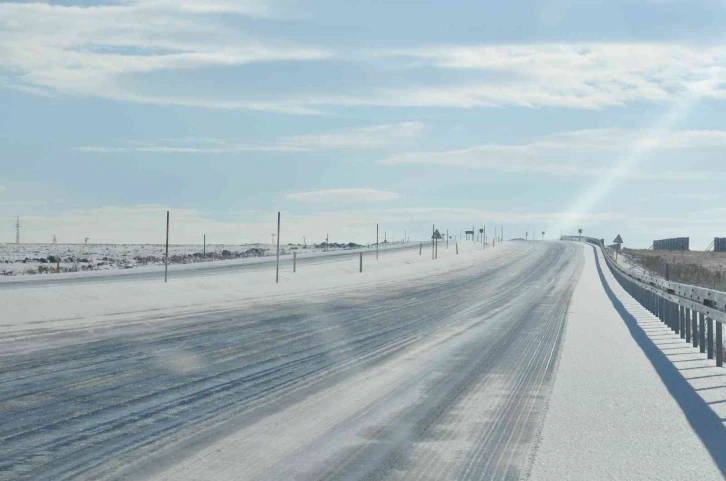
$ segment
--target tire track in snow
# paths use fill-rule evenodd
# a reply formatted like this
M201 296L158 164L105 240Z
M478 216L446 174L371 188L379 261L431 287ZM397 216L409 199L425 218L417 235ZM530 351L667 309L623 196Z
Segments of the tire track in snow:
M66 331L48 335L61 346L42 352L37 345L50 338L19 340L11 355L1 356L0 382L6 395L0 399L0 439L8 454L0 464L0 479L93 479L118 476L118 469L142 455L146 456L226 422L241 428L364 370L377 370L441 329L457 329L464 316L482 316L481 322L452 336L465 335L493 321L486 316L503 310L495 327L503 335L513 330L501 320L537 305L534 286L563 263L563 245L545 244L538 246L524 246L512 258L452 272L445 280L423 280L404 286L387 285L385 289L362 297L358 293L300 304L255 305L253 309L210 314L147 326L135 323L133 327L73 334L77 339L62 339ZM435 406L438 413L428 425L415 429L421 435L482 377L475 357L460 360L476 372L463 385L454 373L438 381L441 386L457 388L445 394L447 401ZM191 357L194 362L180 370L163 364L178 355ZM494 367L505 351L493 350L483 363ZM32 355L19 356L23 343L32 348ZM365 422L366 410L357 412L356 422ZM402 451L393 449L390 456L400 456Z

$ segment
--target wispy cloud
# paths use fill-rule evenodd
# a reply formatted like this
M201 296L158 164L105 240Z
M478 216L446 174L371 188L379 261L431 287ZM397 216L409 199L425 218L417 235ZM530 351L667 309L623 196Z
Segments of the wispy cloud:
M655 194L651 196L644 196L637 199L641 202L659 201L663 199L682 200L692 200L706 202L717 200L723 197L721 194L699 193L662 193L660 194Z
M100 146L78 146L76 150L88 153L144 152L200 154L214 154L252 152L293 152L327 150L372 149L398 145L402 146L419 137L426 127L423 123L416 121L342 129L328 133L300 135L283 137L270 144L248 144L235 142L227 139L190 137L177 139L162 139L150 145Z
M327 203L344 202L376 202L394 200L402 197L398 194L393 192L383 191L370 188L343 188L337 189L303 192L285 194L285 198L289 200L305 202L323 202Z
M153 94L135 82L126 82L127 75L169 70L184 70L277 61L309 61L329 58L333 52L328 49L263 42L245 35L221 21L218 13L270 18L273 14L265 3L254 1L215 0L200 2L181 0L151 0L87 6L68 6L43 3L0 3L0 62L6 73L5 84L33 93L60 92L66 94L95 96L146 103L171 104L224 108L245 108L282 111L294 113L309 113L311 109L267 103L254 99L245 102L229 98L215 98L191 92L186 96Z
M420 122L402 122L404 123L385 124L342 130L330 133L293 136L281 139L281 143L315 150L329 148L373 148L407 142L420 136L426 126Z
M435 107L450 108L501 107L560 107L584 109L598 109L644 101L664 103L673 102L686 93L706 98L726 98L726 54L719 44L691 45L665 42L661 43L613 42L609 43L588 43L468 46L464 45L436 46L405 49L391 48L347 54L348 61L371 63L380 69L393 68L398 72L422 72L415 80L401 86L369 84L357 93L329 92L276 99L283 104L319 110L327 106ZM461 75L428 75L430 69L461 73Z
M637 100L661 101L674 100L682 91L692 91L701 96L722 97L726 94L723 83L726 55L720 45L690 46L668 43L577 43L561 44L470 46L439 46L408 49L391 49L372 52L373 57L394 59L408 63L410 68L424 67L501 73L497 80L475 81L464 84L421 87L399 92L389 92L400 104L430 106L457 106L461 107L514 105L523 106L559 106L591 109L625 104Z
M100 97L136 103L227 109L247 109L292 114L321 114L329 107L353 106L470 108L511 106L534 107L546 106L591 109L625 105L640 101L671 102L686 92L707 98L726 98L726 51L718 44L694 45L638 42L471 45L438 45L409 48L390 47L373 50L350 48L343 52L334 45L298 45L280 39L256 38L230 26L219 13L273 21L281 14L267 2L222 0L196 2L189 0L149 0L87 6L54 5L43 3L0 3L0 63L3 67L3 86L39 95L62 94ZM312 64L329 60L395 74L395 83L362 77L360 83L336 88L306 89L304 94L295 92L293 79L288 90L253 92L243 89L218 92L180 85L167 91L149 86L150 73L189 70L205 71L214 68L274 62L308 62Z
M646 145L653 151L661 151L705 147L726 147L726 131L677 131L669 133L668 138L656 139L649 137L647 131L629 131L613 128L562 132L534 139L526 143L505 145L487 144L468 148L436 152L418 152L396 153L382 160L383 164L428 164L472 168L481 168L512 172L528 172L561 175L599 175L608 171L607 156L613 157L632 148L633 144ZM631 178L674 180L702 180L726 177L726 173L697 171L678 171L662 170L657 172L629 171L624 176Z

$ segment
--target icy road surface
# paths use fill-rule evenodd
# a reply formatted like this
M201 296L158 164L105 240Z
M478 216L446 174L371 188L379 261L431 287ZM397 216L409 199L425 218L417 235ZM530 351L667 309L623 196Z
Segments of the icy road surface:
M74 329L72 321L27 337L18 334L0 339L0 480L134 479L197 480L517 479L528 468L551 391L569 302L583 265L582 246L557 242L512 243L469 257L458 256L437 271L376 286L363 284L334 292L312 290L305 299L281 296L222 311L213 308L187 316L164 316L164 311L148 313L148 322L103 324L98 328Z

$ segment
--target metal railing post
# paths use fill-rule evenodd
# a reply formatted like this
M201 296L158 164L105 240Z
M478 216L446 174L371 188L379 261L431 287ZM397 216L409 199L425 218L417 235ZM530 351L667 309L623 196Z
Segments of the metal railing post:
M691 318L692 326L692 344L694 348L699 346L698 345L698 341L697 318L697 311L693 310L692 311L692 320Z
M713 320L707 317L707 359L713 359Z
M706 348L706 344L705 340L706 336L705 327L705 318L703 313L699 313L699 336L700 352L705 353Z
M691 343L691 321L690 308L685 308L685 311L683 307L681 308L683 313L684 311L685 313L684 319L685 327L685 338L687 343Z
M673 320L673 325L675 333L680 335L680 326L679 311L679 305L674 302L672 302Z
M684 307L680 305L677 305L678 325L678 332L682 340L685 338L684 319Z
M716 367L722 367L723 363L723 352L722 329L722 323L718 322L716 324Z

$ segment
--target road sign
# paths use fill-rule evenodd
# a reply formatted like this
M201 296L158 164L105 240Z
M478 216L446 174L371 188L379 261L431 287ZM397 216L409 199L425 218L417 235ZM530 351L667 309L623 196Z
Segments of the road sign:
M612 242L615 244L622 244L623 242L622 237L618 234L614 241Z
M435 230L432 236L432 240L442 240L443 238L439 232L438 230Z

